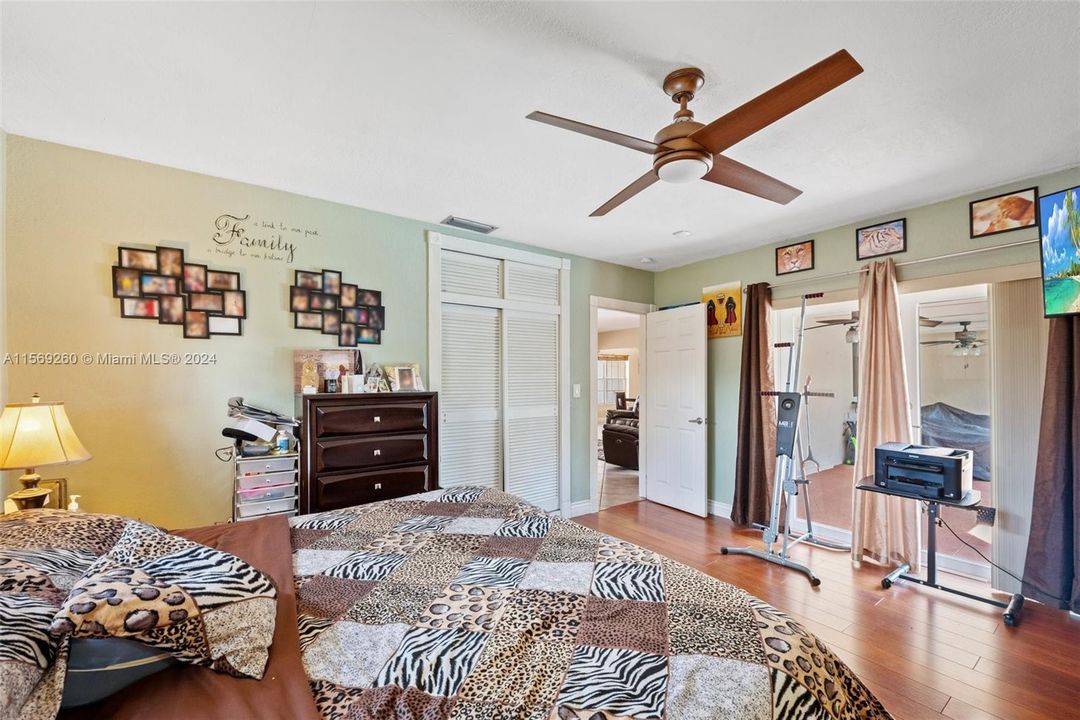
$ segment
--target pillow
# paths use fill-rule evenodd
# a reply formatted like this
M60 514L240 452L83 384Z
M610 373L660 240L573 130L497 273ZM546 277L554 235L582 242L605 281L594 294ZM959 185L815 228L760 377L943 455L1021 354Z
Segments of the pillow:
M118 638L96 639L80 638L71 641L61 707L66 708L76 707L99 701L141 679L174 665L179 662L165 651L153 648L132 640Z
M269 577L233 555L174 536L139 521L130 520L113 548L99 558L73 587L48 628L54 636L80 638L128 638L167 652L182 662L201 665L236 676L262 678L275 625L277 591Z
M41 509L18 512L0 516L0 720L54 718L59 708L66 666L68 642L53 636L47 630L68 592L83 574L120 536L127 521L114 516Z

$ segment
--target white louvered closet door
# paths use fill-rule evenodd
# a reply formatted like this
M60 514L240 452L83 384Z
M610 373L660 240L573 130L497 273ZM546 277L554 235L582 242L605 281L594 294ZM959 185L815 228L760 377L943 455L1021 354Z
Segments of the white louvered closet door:
M504 310L506 387L506 490L546 510L559 508L558 486L559 468L559 425L558 368L559 317L555 312L559 302L559 273L557 269L507 260L504 266L505 277L504 298L516 304L514 309ZM523 311L517 303L527 303L536 308L537 312Z
M442 248L439 254L441 296L440 449L440 477L442 486L469 484L503 489L547 510L559 510L560 452L560 268Z

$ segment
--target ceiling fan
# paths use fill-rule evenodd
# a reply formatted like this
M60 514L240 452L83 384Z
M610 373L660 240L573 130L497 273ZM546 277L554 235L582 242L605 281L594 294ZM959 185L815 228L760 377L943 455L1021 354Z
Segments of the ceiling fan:
M834 54L706 125L696 121L688 104L704 84L704 72L697 68L682 68L671 73L664 79L663 89L679 107L673 122L660 130L652 141L642 139L538 111L529 114L527 118L653 155L652 168L591 213L592 217L603 216L658 180L680 183L701 179L786 205L803 191L720 154L725 150L858 75L864 70L845 49Z
M849 318L834 318L815 320L819 324L807 329L814 329L831 326L840 325L856 325L859 320L859 311L852 311ZM936 327L944 322L940 320L934 320L923 316L919 316L919 324L923 327Z
M961 326L961 330L955 332L953 340L939 340L923 341L919 344L926 346L949 345L954 346L954 350L966 355L970 351L974 351L976 355L980 353L980 349L988 343L984 338L980 338L977 333L968 329L972 322L971 320L963 320L956 323Z

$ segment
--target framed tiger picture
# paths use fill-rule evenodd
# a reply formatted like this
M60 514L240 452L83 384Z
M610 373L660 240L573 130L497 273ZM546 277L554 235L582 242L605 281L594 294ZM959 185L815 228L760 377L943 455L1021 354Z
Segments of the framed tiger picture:
M865 260L883 256L906 252L906 218L899 219L860 228L856 229L856 246L857 260Z

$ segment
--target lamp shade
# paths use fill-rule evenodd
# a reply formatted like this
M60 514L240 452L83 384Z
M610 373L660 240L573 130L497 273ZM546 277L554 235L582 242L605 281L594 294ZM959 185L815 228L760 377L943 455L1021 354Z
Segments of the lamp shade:
M36 402L6 405L0 418L0 470L33 468L50 465L79 463L92 457L76 435L68 418L62 402Z

